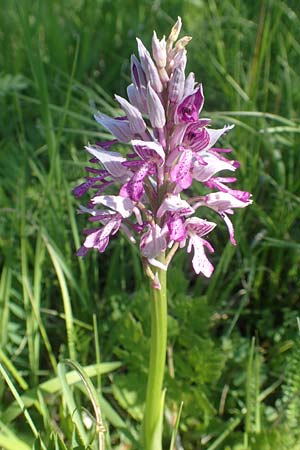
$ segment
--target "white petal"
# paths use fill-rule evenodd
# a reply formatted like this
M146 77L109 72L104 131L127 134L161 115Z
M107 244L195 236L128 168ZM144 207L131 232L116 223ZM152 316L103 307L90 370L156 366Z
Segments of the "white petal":
M140 134L144 132L146 129L146 125L144 121L141 113L138 109L138 108L134 106L125 99L117 95L115 95L116 100L117 100L121 107L124 111L125 112L129 122L132 132L136 134Z
M155 152L158 155L162 161L163 163L165 159L165 153L163 147L159 143L152 141L135 140L131 140L131 144L135 147L142 147L146 149L147 150L148 149ZM138 152L138 148L136 151Z
M220 191L218 192L212 193L205 196L204 204L218 212L223 212L229 209L234 208L243 208L249 205L252 201L245 202L238 199L229 193ZM195 207L196 210L196 206Z
M159 261L154 258L150 258L150 260L148 257L148 262L152 265L161 269L165 271L167 271L167 269L168 267Z
M205 277L209 278L212 274L214 270L213 266L208 259L205 253L204 249L203 240L197 236L193 236L190 238L194 249L194 255L192 261L193 267L196 273L197 274L198 274L202 273Z
M102 230L100 229L101 230L97 230L94 232L89 234L86 238L83 245L87 248L91 248L95 247L99 240L99 236L101 236L101 234Z
M197 217L193 217L186 220L185 225L189 235L192 236L192 235L196 235L199 237L206 235L212 231L215 227L217 223L211 222Z
M88 208L82 205L79 205L79 209L77 210L78 214L83 214L88 213L92 215L92 216L96 216L100 213L105 212L102 210L97 210L90 208Z
M221 216L226 224L229 234L231 243L234 245L236 245L236 242L234 236L234 228L232 223L228 216L224 213L220 215Z
M234 125L230 125L226 126L221 129L215 129L207 128L210 138L210 140L208 148L211 148L225 132L234 128Z
M199 181L204 182L208 180L218 172L224 170L235 171L236 168L228 161L224 161L220 159L216 156L208 152L204 154L201 153L201 156L207 164L205 165L200 164L198 161L195 161L192 171L193 178Z
M94 116L95 120L108 130L121 142L128 143L133 136L133 133L127 120L120 120L112 118L98 111Z
M97 196L92 199L92 203L95 204L102 204L112 209L120 214L124 218L125 218L129 217L132 213L134 206L134 205L130 198L126 197L110 195L105 195L107 196Z
M140 246L142 255L150 260L152 260L162 252L166 249L167 245L166 239L164 234L159 226L155 224L155 227L150 227L148 231L142 236Z
M194 213L195 212L193 208L191 207L187 201L183 200L178 196L172 195L168 196L170 197L165 198L158 210L157 213L157 217L162 217L165 212L168 211L176 212L176 211L180 212L180 210L185 210L187 211L183 214L185 215L189 215Z
M107 150L103 150L101 147L94 145L95 146L89 145L85 147L86 150L98 159L105 168L113 177L120 178L128 173L128 169L121 164L124 162L127 160L122 155L117 152L112 152Z

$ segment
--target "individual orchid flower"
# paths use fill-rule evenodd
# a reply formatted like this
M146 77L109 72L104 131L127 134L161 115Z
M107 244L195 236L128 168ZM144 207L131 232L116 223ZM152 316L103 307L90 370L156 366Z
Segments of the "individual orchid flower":
M225 192L220 191L215 193L211 193L199 199L199 201L192 206L196 209L201 206L206 206L212 209L218 213L223 219L228 229L231 243L236 246L236 242L234 236L234 228L232 223L228 216L233 214L233 208L243 208L251 204L250 195L248 192L237 191L237 195L232 195L235 191L231 189L231 193ZM243 199L237 198L242 197Z
M88 250L92 248L96 248L100 253L104 252L109 242L110 236L117 233L121 225L122 217L119 213L116 213L108 216L106 213L106 217L101 216L97 217L93 217L94 222L96 220L104 223L104 226L95 230L87 230L87 236L82 247L78 250L77 255L80 256L85 256Z
M175 124L186 123L193 123L197 122L198 118L203 106L204 102L204 98L202 84L196 87L193 93L183 98L177 107L175 114Z
M192 261L193 267L196 273L197 274L201 273L208 278L212 275L214 268L207 257L204 250L205 246L212 254L214 250L210 243L202 238L209 233L214 229L216 225L215 223L204 220L197 217L194 217L186 220L186 228L189 239L188 247L187 252L190 253L193 247L194 251L194 255Z

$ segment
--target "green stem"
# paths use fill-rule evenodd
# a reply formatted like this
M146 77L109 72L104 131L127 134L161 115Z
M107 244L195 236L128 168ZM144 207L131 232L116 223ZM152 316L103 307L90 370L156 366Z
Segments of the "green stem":
M164 401L163 382L166 356L167 336L167 306L166 283L166 272L158 268L158 276L161 286L160 290L151 287L151 330L150 353L150 357L145 409L143 423L143 450L162 450L162 441L163 419ZM163 254L160 259L161 263L165 261L165 255Z

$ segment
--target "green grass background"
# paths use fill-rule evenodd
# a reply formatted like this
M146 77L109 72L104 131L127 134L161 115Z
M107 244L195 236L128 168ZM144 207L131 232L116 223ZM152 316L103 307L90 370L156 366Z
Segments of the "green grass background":
M142 415L148 359L149 316L147 286L140 265L138 251L120 236L112 241L105 255L90 253L83 262L74 255L81 241L86 218L76 215L77 204L70 191L83 177L87 156L82 147L87 143L107 137L92 119L94 106L109 114L115 114L114 92L124 96L129 79L129 57L136 49L135 36L140 36L149 49L153 28L161 35L167 34L179 14L183 18L184 33L194 37L188 47L188 67L204 85L206 101L204 115L212 118L217 127L231 122L237 126L222 142L233 147L235 158L241 162L238 186L253 193L254 204L245 211L237 211L234 218L238 246L233 248L221 222L213 238L215 273L210 281L194 277L190 257L182 252L176 258L169 272L169 344L166 374L167 398L165 425L165 448L169 450L172 431L182 400L183 406L175 450L232 449L279 450L300 448L300 344L298 323L300 282L300 121L300 5L298 0L154 0L0 0L0 372L0 448L6 450L98 448L94 409L101 408L107 430L105 436L107 449L138 449L139 426ZM60 362L66 359L80 363L95 385L97 394L89 389L89 378L76 367Z

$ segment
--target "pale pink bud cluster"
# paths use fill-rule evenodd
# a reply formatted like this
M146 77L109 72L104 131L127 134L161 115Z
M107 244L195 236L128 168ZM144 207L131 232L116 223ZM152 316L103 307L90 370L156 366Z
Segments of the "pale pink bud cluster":
M210 119L199 118L204 102L202 84L197 84L193 73L185 75L186 59L186 46L191 38L186 36L177 41L181 28L181 21L179 17L168 38L159 40L154 31L152 42L152 57L141 41L137 39L139 60L134 54L131 59L131 83L127 89L128 100L117 95L115 97L124 113L121 117L112 118L99 112L95 116L96 121L104 127L115 137L111 140L87 146L86 150L92 155L93 167L87 167L86 181L74 189L74 194L79 198L90 189L95 191L87 207L81 206L79 212L89 214L89 221L95 223L96 227L85 230L86 237L82 247L78 251L78 255L83 256L92 248L96 248L100 253L104 252L111 238L121 229L134 244L138 242L146 272L153 280L154 287L159 288L159 280L150 267L157 267L165 270L178 248L186 247L188 253L193 252L192 264L196 273L211 277L213 267L205 252L213 253L214 249L207 240L207 236L217 225L204 218L207 207L213 210L224 220L229 232L230 241L235 245L234 230L230 217L236 208L243 208L252 203L248 192L232 189L229 185L237 179L223 175L224 171L234 172L240 165L237 161L227 159L224 155L232 150L215 147L218 139L234 126L226 126L221 129L210 128ZM203 195L190 198L193 181L202 183ZM113 149L121 143L126 144L126 157ZM166 255L162 261L162 252Z

